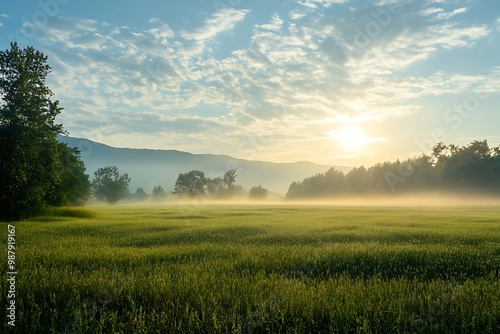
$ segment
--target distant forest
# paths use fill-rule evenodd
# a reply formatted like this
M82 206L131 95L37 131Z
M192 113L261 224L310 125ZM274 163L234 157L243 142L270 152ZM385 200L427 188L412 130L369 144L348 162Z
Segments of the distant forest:
M424 154L419 157L400 161L379 163L367 169L363 166L354 168L346 174L333 168L324 173L318 173L299 182L293 182L285 197L289 199L297 199L340 196L347 195L357 196L371 194L395 194L412 192L435 191L458 192L474 192L495 195L500 195L500 147L490 148L486 140L481 141L474 141L467 146L446 145L439 143L433 147L431 155Z

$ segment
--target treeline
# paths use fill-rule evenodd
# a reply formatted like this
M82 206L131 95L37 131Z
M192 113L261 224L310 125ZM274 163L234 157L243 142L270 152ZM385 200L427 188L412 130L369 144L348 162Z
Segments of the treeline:
M165 192L162 186L154 186L151 197L154 199L162 199L170 195L177 195L183 197L188 197L192 198L202 196L219 199L226 199L242 195L246 192L243 187L235 184L237 175L235 169L230 169L221 177L212 178L206 177L205 173L198 170L194 170L184 173L179 174L175 183L173 192L169 193ZM129 194L127 197L137 200L143 200L150 197L141 186L133 194Z
M416 158L412 158L402 161L379 163L367 169L363 166L354 168L346 174L333 168L324 173L318 173L299 182L292 182L286 195L287 199L299 199L325 197L333 197L343 195L389 194L428 191L477 192L496 195L500 194L500 147L490 148L486 140L482 141L474 141L462 147L440 143L434 146L430 155L424 154Z
M252 199L263 199L267 198L269 191L260 185L250 188L248 192L243 186L236 184L236 170L230 169L224 173L223 177L218 177L212 178L206 177L204 172L197 170L193 170L186 173L180 173L174 185L174 189L170 194L182 197L194 198L201 196L214 199L228 199L236 197L248 197ZM133 193L127 197L138 200L143 200L150 197L141 186ZM160 186L155 186L151 196L154 199L162 199L170 195Z

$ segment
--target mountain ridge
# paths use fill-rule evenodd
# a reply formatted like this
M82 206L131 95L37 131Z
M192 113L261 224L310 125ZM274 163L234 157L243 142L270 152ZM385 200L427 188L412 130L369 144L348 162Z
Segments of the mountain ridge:
M261 185L267 189L281 193L285 193L292 182L300 181L309 176L327 171L330 167L334 167L344 172L349 171L350 167L323 165L307 161L279 163L259 160L249 160L237 158L227 155L219 155L207 153L201 154L196 154L184 151L171 149L123 148L115 147L87 139L60 135L57 139L71 147L77 147L81 152L81 156L86 166L87 172L92 178L94 173L98 168L106 166L117 166L121 173L127 173L131 178L130 191L134 192L138 187L143 187L147 193L151 193L154 186L160 185L167 191L171 191L179 174L195 169L201 170L210 178L221 176L229 169L235 169L238 176L235 182L248 189L253 186Z

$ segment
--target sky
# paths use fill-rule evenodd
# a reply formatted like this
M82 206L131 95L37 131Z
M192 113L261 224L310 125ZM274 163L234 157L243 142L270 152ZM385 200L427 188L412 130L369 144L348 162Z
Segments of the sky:
M18 0L0 3L0 49L6 50L12 40L23 46L30 45L45 53L52 68L47 83L64 110L57 119L72 136L86 138L117 147L173 149L195 153L226 154L238 158L279 162L310 161L326 165L367 166L428 153L436 143L465 145L474 140L487 140L491 147L500 145L500 2L496 0L392 0L361 1L357 0L193 0L173 1Z

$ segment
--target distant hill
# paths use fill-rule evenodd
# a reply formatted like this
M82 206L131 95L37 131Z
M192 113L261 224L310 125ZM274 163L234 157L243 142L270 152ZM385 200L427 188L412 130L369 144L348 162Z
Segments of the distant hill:
M127 148L116 148L86 139L60 136L59 141L80 149L82 158L85 163L88 173L93 179L93 174L98 168L111 165L118 167L121 173L127 173L131 178L130 190L133 191L142 186L147 193L151 193L154 186L160 185L167 191L173 190L175 182L179 174L195 169L203 171L207 177L213 178L223 175L226 170L233 169L237 170L237 183L248 189L253 186L260 185L270 190L285 193L293 181L300 181L309 176L327 171L331 166L315 164L310 162L282 163L276 163L238 159L225 155L195 154L174 150L131 149ZM351 168L334 166L345 172Z

